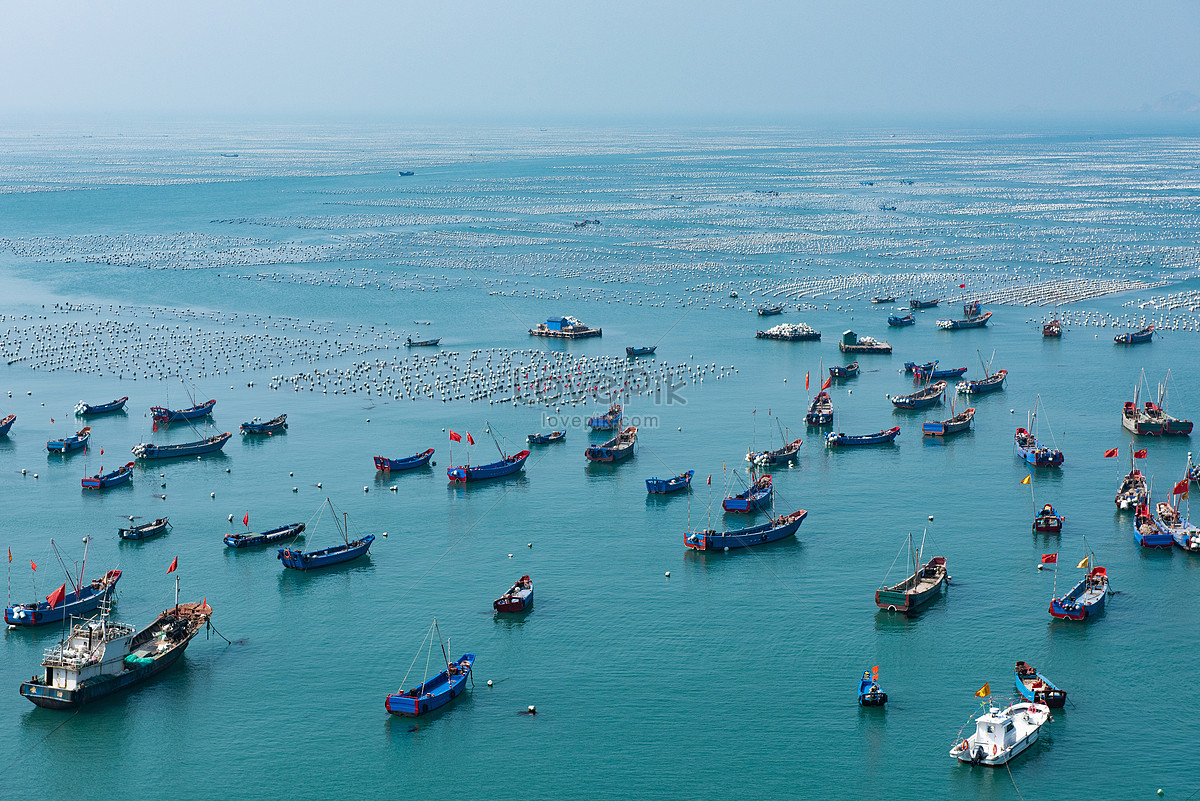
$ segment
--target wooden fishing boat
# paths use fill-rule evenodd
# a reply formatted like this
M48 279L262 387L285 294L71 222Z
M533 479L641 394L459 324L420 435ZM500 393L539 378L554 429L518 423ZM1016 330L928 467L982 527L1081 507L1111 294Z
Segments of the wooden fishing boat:
M525 611L533 605L533 582L528 574L519 579L498 599L493 602L493 609L499 613L517 613Z
M522 470L531 451L525 449L513 455L505 456L500 460L492 463L477 466L465 465L448 468L447 473L450 482L462 483L503 477L513 474Z
M52 453L66 453L85 448L90 436L91 426L86 426L72 436L61 439L48 441L46 446L48 451Z
M0 436L7 435L16 419L16 414L10 414L0 419Z
M879 608L892 612L913 613L939 595L949 577L946 568L946 558L937 556L918 568L924 541L921 548L913 548L911 535L908 540L911 558L909 566L915 572L899 584L888 586L882 583L875 593L875 603Z
M1120 487L1114 499L1116 506L1122 511L1136 508L1148 504L1148 487L1146 479L1140 470L1134 467L1123 479Z
M826 443L828 447L851 446L862 446L891 443L900 434L900 428L896 426L873 434L863 435L847 435L842 432L826 434Z
M890 315L887 320L888 325L894 327L901 327L913 325L915 324L916 320L915 316L910 313L904 316Z
M128 400L127 396L106 403L93 405L80 400L74 409L74 414L78 416L96 416L123 410Z
M746 460L757 466L763 466L779 464L794 461L802 444L803 439L797 439L775 450L759 451L752 451L747 454Z
M53 709L73 709L148 679L173 664L184 652L193 638L208 624L213 609L206 602L177 604L163 612L150 624L138 632L130 625L107 620L107 604L103 605L101 615L73 626L69 635L54 648L48 651L42 663L45 674L20 683L20 694L38 706Z
M133 525L118 530L119 538L129 540L137 540L148 539L161 534L170 528L169 518L165 517L147 523L135 526Z
M933 360L923 364L919 364L914 362L904 362L904 369L906 374L916 374L919 372L931 372L935 369L940 360Z
M916 377L923 380L959 378L969 369L966 367L954 368L938 370L939 369L926 370L923 366L916 368L913 372Z
M115 569L107 571L102 578L85 581L87 552L91 537L84 537L85 547L83 562L76 575L67 569L52 538L51 543L56 557L69 582L42 601L8 605L4 611L4 622L11 626L33 627L61 621L91 612L110 599L122 574L121 570Z
M412 456L399 459L392 459L380 456L374 457L374 463L377 471L400 471L414 469L427 466L435 451L432 447L425 451Z
M1151 512L1147 503L1136 508L1134 528L1135 540L1142 548L1152 548L1169 549L1173 547L1174 541L1170 531L1165 529Z
M958 393L967 394L982 394L1002 389L1008 373L1008 370L1000 370L994 374L988 375L982 379L962 381L956 387Z
M982 302L977 300L963 304L963 315L969 319L980 316L982 311Z
M259 418L255 418L251 421L242 423L239 428L241 434L246 435L270 435L287 429L286 414L282 414L274 418L264 422Z
M330 566L355 559L367 553L376 536L369 534L354 541L347 541L343 544L311 552L304 552L288 548L278 549L277 556L286 568L305 570Z
M721 551L764 544L780 540L793 535L808 514L806 510L799 510L788 515L784 515L757 526L742 529L719 532L712 530L684 533L684 546L690 549L704 551Z
M529 329L529 335L549 338L572 339L598 337L602 335L602 329L592 329L573 317L551 317L544 323L540 323L533 329Z
M831 396L823 389L814 396L805 418L807 425L812 426L824 426L832 424L834 411Z
M819 341L821 337L821 332L804 323L785 323L773 327L764 331L762 330L756 332L756 338L786 341Z
M629 357L636 357L655 354L657 347L656 345L655 346L637 347L626 347L626 355Z
M1137 344L1151 341L1155 331L1155 326L1151 324L1140 330L1135 332L1119 334L1114 337L1115 344Z
M587 423L588 427L597 430L611 430L618 429L623 413L621 404L612 404L606 414L600 416L588 418Z
M647 493L662 494L675 492L684 490L690 487L690 483L694 475L694 470L690 470L668 479L652 478L646 480Z
M1059 688L1038 672L1036 668L1023 661L1017 661L1015 667L1015 686L1017 690L1026 701L1044 705L1052 709L1064 707L1067 693Z
M216 402L214 398L203 403L182 410L173 410L163 407L151 407L152 419L156 422L170 422L197 419L210 415Z
M566 431L554 431L547 434L537 433L532 433L527 436L527 442L530 444L550 444L564 440Z
M1153 419L1143 410L1139 409L1136 401L1125 401L1123 406L1121 422L1123 427L1135 434L1153 436L1162 434L1163 425L1161 421Z
M585 456L589 461L600 462L614 462L623 460L633 455L637 439L637 428L629 425L615 437L600 445L589 446L585 451Z
M1108 587L1108 579L1105 567L1096 566L1091 568L1085 577L1064 596L1053 598L1048 611L1051 616L1061 619L1080 620L1098 615L1104 608Z
M925 436L939 436L943 437L970 430L975 412L974 407L970 407L944 421L923 421L923 432Z
M891 354L892 346L885 341L880 341L868 336L859 337L853 330L848 330L843 333L842 339L839 343L839 348L842 353L864 353Z
M953 746L949 753L958 760L973 765L999 766L1005 764L1037 741L1040 729L1050 718L1049 708L1041 704L1025 702L1012 704L1004 709L991 705L986 713L976 718L976 732Z
M896 298L895 296L876 296L871 298L871 302L875 304L891 303L895 302Z
M858 695L858 703L862 706L884 706L887 702L887 695L879 686L871 671L864 671L860 684Z
M752 512L769 504L773 493L771 475L766 474L759 477L749 486L747 490L734 496L725 498L723 502L723 509L730 513L747 513Z
M1161 434L1172 436L1188 436L1192 432L1193 426L1192 421L1173 417L1166 412L1167 395L1167 388L1170 377L1170 369L1163 382L1158 385L1158 402L1148 401L1144 404L1145 414L1150 420L1161 423Z
M410 337L406 338L405 346L410 347L431 347L439 345L441 337L415 340Z
M1057 534L1061 533L1063 522L1065 518L1059 515L1051 504L1045 504L1035 517L1032 526L1034 533Z
M221 434L211 436L199 441L172 445L158 445L151 443L141 443L130 449L137 459L152 460L198 455L221 450L233 434L226 432Z
M860 371L859 363L855 361L850 364L845 366L832 366L829 370L830 377L836 379L844 379L858 376Z
M287 539L292 539L301 536L306 528L305 523L300 522L278 527L259 533L238 533L226 535L223 540L228 547L239 548L267 545Z
M762 306L757 309L757 313L761 316L770 316L782 314L784 310L784 305L776 305L774 306Z
M410 717L414 717L427 713L443 706L460 695L465 688L473 666L475 654L465 653L455 662L447 663L447 668L426 682L402 693L388 695L385 702L385 707L390 714Z
M941 299L922 300L914 298L910 300L910 307L913 309L924 309L937 307Z
M1064 454L1060 450L1041 446L1034 435L1024 427L1017 427L1015 434L1015 441L1017 453L1025 462L1035 466L1061 466L1064 461Z
M1059 320L1055 319L1043 325L1042 330L1043 337L1056 338L1062 337L1063 327Z
M943 330L959 330L985 327L993 313L989 311L978 316L960 320L948 319L936 320L936 327Z
M105 489L125 483L131 480L135 463L131 461L119 468L108 473L99 473L90 477L86 477L81 480L82 489Z
M941 402L947 385L946 381L938 381L914 393L907 395L896 395L889 398L892 404L898 409L912 409L925 408Z

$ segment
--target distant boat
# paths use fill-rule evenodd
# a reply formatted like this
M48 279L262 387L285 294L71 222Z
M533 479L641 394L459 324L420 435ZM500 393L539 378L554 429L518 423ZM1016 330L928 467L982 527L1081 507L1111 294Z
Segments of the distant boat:
M493 603L494 610L499 613L516 613L528 610L533 605L533 583L529 575L525 575L516 581L508 591Z
M1169 369L1163 383L1158 384L1158 402L1146 401L1144 405L1145 413L1150 419L1161 423L1163 435L1176 436L1189 436L1193 428L1192 421L1173 417L1167 413L1166 408L1167 387L1170 377Z
M415 175L415 171L398 171L398 177L410 177Z
M1133 400L1124 402L1122 410L1121 424L1126 430L1138 435L1161 435L1163 431L1163 420L1152 418L1139 404L1141 383L1144 378L1144 371L1136 386Z
M843 433L830 433L826 435L826 443L828 447L851 446L862 446L891 443L901 433L898 426L872 434L864 435L847 435Z
M927 370L922 366L917 368L913 372L916 377L924 380L935 379L948 379L961 377L968 369L967 367L953 368L939 370L935 369Z
M1150 342L1155 332L1155 326L1151 324L1140 330L1135 332L1120 334L1113 337L1116 344L1136 344Z
M1150 548L1169 549L1173 547L1174 539L1170 531L1160 524L1159 519L1151 514L1148 503L1136 508L1134 528L1135 540L1142 548Z
M904 367L905 373L914 375L920 372L931 372L935 369L940 360L934 360L921 364L913 362L905 362Z
M44 600L8 605L4 611L4 622L11 626L33 627L61 621L93 611L102 603L110 599L122 574L122 570L108 570L102 578L86 581L85 576L88 545L92 537L84 537L85 548L82 565L76 573L67 570L53 539L50 544L69 582Z
M839 350L843 353L867 353L890 354L893 347L885 341L880 341L868 336L858 336L853 330L848 330L843 333L842 339L839 343Z
M761 316L769 316L781 314L784 310L784 305L777 305L775 306L762 306L757 309L757 313Z
M1108 590L1108 579L1105 567L1092 567L1081 581L1063 596L1053 598L1048 611L1051 616L1062 619L1081 620L1098 615L1103 610Z
M377 471L384 471L388 472L408 470L427 466L435 451L432 447L425 451L406 458L395 459L379 456L374 457L374 463Z
M411 336L406 338L405 345L408 347L430 347L439 345L441 337L418 340L414 340Z
M637 347L626 347L626 353L628 357L635 357L654 354L656 350L657 346Z
M834 411L831 397L823 388L814 397L805 418L807 425L820 427L832 424Z
M1050 708L1063 708L1068 693L1056 686L1032 666L1022 661L1017 661L1015 668L1015 688L1026 701L1044 705Z
M914 309L924 309L936 307L940 301L940 299L924 300L914 298L910 300L910 307Z
M81 480L82 489L105 489L125 483L131 480L135 463L131 461L119 468L108 473L99 473L90 477L86 477Z
M331 511L336 526L344 544L310 552L305 552L288 548L277 549L277 557L287 569L305 570L324 567L349 561L367 554L376 536L370 534L353 541L349 541L348 514L343 511L343 520L339 521L328 497L326 501Z
M855 361L850 364L845 366L834 366L829 369L830 378L841 379L845 379L858 376L860 371L859 362Z
M904 316L890 315L887 320L888 325L894 327L901 327L913 325L915 324L916 320L915 316L910 313Z
M1124 477L1114 500L1117 507L1123 511L1136 508L1148 504L1148 487L1144 474L1131 464L1131 471Z
M1183 479L1177 483L1168 497L1168 501L1157 504L1157 518L1159 527L1171 535L1175 544L1186 551L1195 553L1200 551L1200 529L1190 522L1190 499L1185 509L1181 501L1189 498L1190 484L1194 473L1189 452Z
M165 459L203 454L221 450L232 434L226 432L221 434L208 437L200 441L170 445L158 445L151 443L141 443L133 447L132 451L135 457L145 460Z
M1037 411L1040 401L1040 394L1035 400L1035 405L1028 416L1027 427L1017 427L1014 438L1018 456L1029 464L1040 467L1062 465L1064 461L1064 453L1056 448L1052 448L1041 445L1035 435L1027 429L1032 427L1037 418Z
M566 431L553 431L547 434L537 433L532 433L527 436L527 442L530 444L550 444L564 440Z
M623 460L633 455L637 439L637 428L629 425L616 436L600 445L589 446L585 451L585 456L588 460L598 462L614 462Z
M81 400L76 406L74 410L75 415L80 416L95 416L119 411L123 410L125 405L128 400L128 395L107 403L93 405L88 404Z
M526 449L495 462L478 466L464 465L448 468L447 473L449 480L453 483L464 483L501 477L510 475L522 470L530 452Z
M299 522L282 526L258 533L238 533L225 535L223 541L228 547L239 548L266 545L288 539L293 539L301 535L306 529L305 523Z
M584 324L574 317L551 317L544 323L540 323L534 328L529 330L529 335L551 338L576 339L602 336L602 329L593 329Z
M758 451L752 451L747 454L746 460L757 466L769 466L794 461L802 444L803 439L795 439L774 450Z
M924 538L920 547L914 548L911 535L908 538L910 561L908 568L915 571L901 583L890 586L882 583L875 593L875 603L881 609L893 612L913 613L939 595L949 577L946 568L946 558L939 556L933 558L920 567Z
M462 693L470 676L475 654L465 653L455 662L447 662L447 668L432 678L413 688L402 693L388 695L385 701L385 707L390 714L414 717L427 713L448 703Z
M165 517L140 525L132 525L132 519L130 527L120 528L118 531L119 538L129 540L137 540L148 539L163 533L170 527L169 519Z
M982 379L962 381L956 387L957 392L964 394L982 394L1002 389L1009 371L1001 369L997 373L989 375Z
M0 436L7 435L16 419L16 414L10 414L0 419Z
M712 530L697 532L687 532L684 537L685 547L695 550L706 551L720 551L765 544L783 539L794 534L808 514L806 510L799 510L790 514L775 518L764 524L748 528L719 532Z
M163 407L151 407L153 422L172 422L182 420L188 420L201 418L210 415L216 402L214 398L203 403L182 410L173 410Z
M975 412L974 406L969 408L944 421L923 421L923 432L925 436L946 436L970 430Z
M598 430L611 430L619 428L619 425L622 418L622 406L619 404L612 404L609 409L604 415L588 418L587 423L588 427Z
M895 296L876 296L871 299L871 303L877 304L890 303L895 302L896 298Z
M85 448L90 436L91 426L85 426L74 435L61 439L48 441L46 446L48 451L52 453L66 453Z
M914 393L907 395L895 395L888 398L896 408L905 409L915 409L928 407L941 402L947 385L946 381L938 381Z
M976 731L952 747L949 754L960 761L975 765L996 766L1005 764L1037 741L1040 729L1049 719L1049 710L1045 705L1029 703L1016 703L1004 709L990 705L987 713L976 718Z
M946 330L958 330L985 327L993 313L989 311L978 316L962 320L945 319L936 321L936 325L939 329Z
M653 494L665 494L684 490L690 487L690 483L694 475L694 471L690 470L668 479L652 478L646 480L647 492Z
M726 512L737 513L747 513L755 511L769 504L773 495L771 475L766 474L759 477L750 485L746 491L724 499L723 508Z
M1049 338L1060 338L1062 335L1063 327L1060 321L1056 319L1043 325L1042 330L1043 336Z
M241 434L246 435L270 435L287 429L286 414L282 414L274 418L264 422L260 418L256 418L251 421L242 423L239 429Z
M1035 533L1057 534L1061 533L1064 518L1058 514L1051 504L1045 504L1035 517L1032 528Z
M861 680L858 692L858 703L862 706L884 706L887 702L887 695L880 687L871 671L865 670Z

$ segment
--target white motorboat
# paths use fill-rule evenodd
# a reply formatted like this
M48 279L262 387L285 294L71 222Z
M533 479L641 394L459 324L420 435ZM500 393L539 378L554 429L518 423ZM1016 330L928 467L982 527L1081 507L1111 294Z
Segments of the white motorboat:
M992 766L1003 765L1037 741L1040 727L1050 719L1049 708L1042 704L1022 702L1011 705L1003 709L991 705L987 713L976 718L976 730L974 734L956 744L948 753L961 761L975 765L980 764Z

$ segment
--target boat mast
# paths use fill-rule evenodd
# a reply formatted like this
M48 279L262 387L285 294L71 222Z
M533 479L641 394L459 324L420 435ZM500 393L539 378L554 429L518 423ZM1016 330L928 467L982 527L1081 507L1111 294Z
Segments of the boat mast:
M51 544L58 562L65 575L76 591L78 593L78 587L71 572L67 570L61 556L53 539L51 539Z
M434 626L438 636L439 644L442 649L444 658L444 663L449 667L450 663L448 659L448 656L445 645L440 635L440 629L437 624L436 617L434 621Z

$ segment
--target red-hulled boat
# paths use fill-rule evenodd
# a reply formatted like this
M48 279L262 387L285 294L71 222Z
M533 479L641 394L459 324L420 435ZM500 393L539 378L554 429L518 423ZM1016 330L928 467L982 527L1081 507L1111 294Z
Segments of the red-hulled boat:
M525 575L518 580L507 592L493 603L494 611L502 613L515 613L525 611L531 607L533 602L533 585L530 575Z

